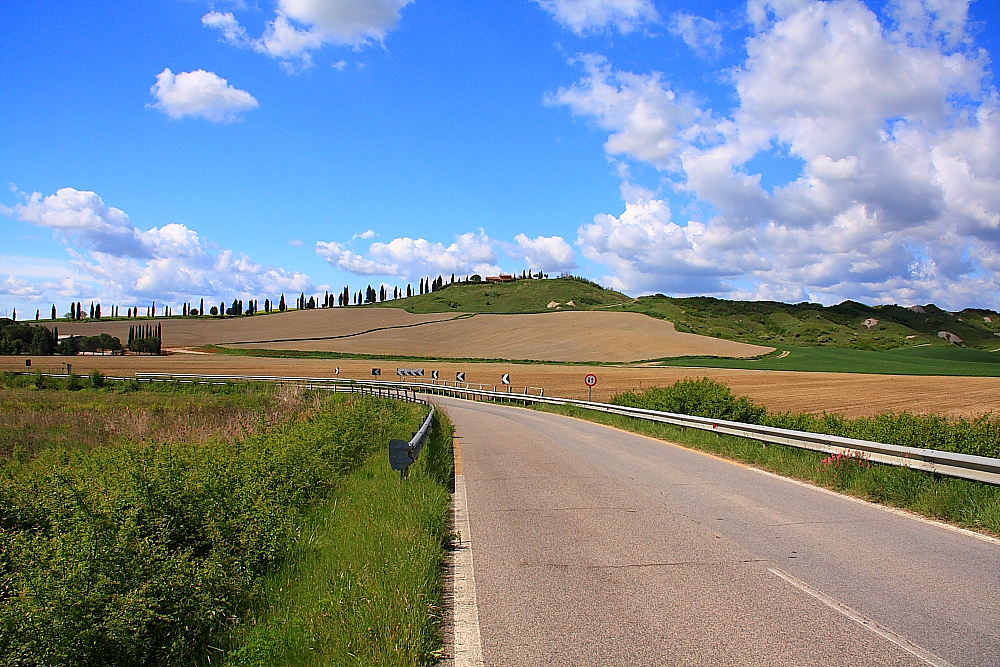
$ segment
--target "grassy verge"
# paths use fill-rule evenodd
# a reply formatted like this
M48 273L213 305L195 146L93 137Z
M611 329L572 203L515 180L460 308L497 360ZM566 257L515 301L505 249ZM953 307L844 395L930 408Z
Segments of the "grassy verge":
M324 557L328 563L346 563L344 554L353 553L357 559L342 581L359 602L400 593L396 581L418 571L425 573L417 592L381 609L383 627L410 629L395 637L411 651L400 662L371 660L359 664L419 664L435 651L436 584L447 527L447 477L450 448L425 450L426 472L414 474L406 496L369 498L377 489L364 485L379 477L379 457L390 437L408 437L422 419L425 407L368 397L304 393L305 401L282 407L267 385L193 386L140 385L122 393L111 383L68 391L43 380L42 387L7 387L5 415L27 408L46 419L37 430L58 430L86 412L100 413L94 423L105 429L130 410L168 417L149 428L150 437L137 437L130 428L116 438L99 429L84 443L49 438L31 454L14 428L12 455L0 462L0 665L151 665L212 663L253 644L255 621L273 606L274 589L287 590L278 572L303 574L319 543L342 551ZM358 654L364 645L381 646L385 637L368 617L352 634L333 635L327 646ZM213 432L198 440L178 426L195 416L205 399L224 409ZM423 538L413 540L414 525L385 524L374 542L375 515L405 503ZM249 411L253 429L236 437L225 433L230 408L252 408L257 400L263 409ZM378 551L415 541L423 546L405 551L406 558ZM305 619L315 616L292 605L286 608ZM365 511L351 502L376 502ZM355 608L347 616L365 619ZM350 664L335 658L325 664Z
M968 480L945 478L906 468L873 464L855 459L829 457L821 453L778 445L766 445L757 441L620 416L568 406L537 405L537 409L587 420L674 443L744 463L788 477L806 481L867 500L900 508L982 532L1000 536L1000 488Z
M298 535L293 559L267 580L266 594L247 623L233 637L239 647L222 663L228 666L305 665L435 665L440 648L441 572L450 535L448 517L453 468L450 422L439 413L430 439L406 481L388 467L383 452L371 457L365 466L350 476L334 495L314 510Z

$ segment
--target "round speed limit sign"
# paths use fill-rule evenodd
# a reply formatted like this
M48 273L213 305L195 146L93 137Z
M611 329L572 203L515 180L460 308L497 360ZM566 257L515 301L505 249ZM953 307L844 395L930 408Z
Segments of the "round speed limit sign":
M597 379L596 375L592 374L588 374L585 378L585 382L588 387L594 387L597 383Z

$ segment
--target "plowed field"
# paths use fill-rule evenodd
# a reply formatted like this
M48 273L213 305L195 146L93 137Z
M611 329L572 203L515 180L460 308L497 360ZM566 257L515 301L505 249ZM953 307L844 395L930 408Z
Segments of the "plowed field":
M481 314L471 317L426 323L419 326L386 328L345 338L289 341L266 344L245 344L232 347L310 350L422 357L501 359L520 359L571 362L627 362L676 356L701 355L748 357L770 352L771 348L677 332L672 323L636 313L614 313L594 311L566 311L549 313L508 315Z
M348 336L385 327L405 327L455 318L452 313L415 315L396 308L334 308L276 313L246 317L218 319L198 319L190 318L162 319L163 345L170 347L194 347L210 344L226 345L241 342L254 342L256 347L274 347L265 342L279 340L305 340L318 337ZM61 322L57 324L60 334L93 335L105 332L126 342L130 324L145 325L150 321L144 319L132 321L104 321L69 323Z
M131 374L136 371L333 377L336 366L341 368L340 378L370 378L373 365L382 368L382 379L395 379L396 367L424 367L429 377L431 369L439 369L442 379L454 380L456 371L464 371L469 382L491 386L499 384L501 373L510 373L515 388L544 387L546 395L587 398L584 376L591 371L599 377L593 400L606 401L612 394L629 389L669 384L684 378L712 377L730 385L737 394L748 395L775 411L831 412L853 417L901 410L957 416L972 416L1000 409L1000 378L902 376L721 369L694 369L663 367L601 367L487 363L413 363L331 360L274 359L220 355L179 354L160 357L33 357L32 369L63 373L62 362L71 361L75 373L85 374L95 367L107 374ZM24 370L24 357L0 357L0 370Z

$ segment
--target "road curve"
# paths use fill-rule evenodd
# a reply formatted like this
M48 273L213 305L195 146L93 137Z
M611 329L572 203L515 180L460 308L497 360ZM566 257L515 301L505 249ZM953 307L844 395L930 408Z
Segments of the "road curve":
M854 666L923 665L983 667L1000 663L1000 543L652 439L569 418L524 409L432 397L451 417L460 440L483 660L487 666L790 665Z

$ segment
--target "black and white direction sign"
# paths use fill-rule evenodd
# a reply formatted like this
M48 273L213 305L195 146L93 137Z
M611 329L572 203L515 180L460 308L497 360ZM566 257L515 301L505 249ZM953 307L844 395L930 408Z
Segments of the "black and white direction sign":
M432 379L438 379L439 377L439 371L437 370L432 370Z
M339 367L335 367L335 375L339 375L340 373L340 369Z
M397 376L403 376L424 377L424 369L422 368L417 369L413 368L407 369L401 368L397 368Z
M459 382L465 382L465 372L457 372L456 375L456 381Z
M372 376L380 376L381 374L381 369L379 368L372 368L372 373L371 371Z
M501 380L504 385L510 385L511 383L510 374L505 372L502 376Z

